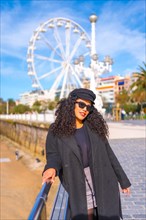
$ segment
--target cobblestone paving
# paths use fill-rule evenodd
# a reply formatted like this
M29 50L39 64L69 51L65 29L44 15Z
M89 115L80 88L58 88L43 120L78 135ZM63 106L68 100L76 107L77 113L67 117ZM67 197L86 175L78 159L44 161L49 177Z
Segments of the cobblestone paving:
M115 153L123 168L126 173L132 184L131 189L131 194L132 195L128 196L122 194L121 197L122 203L122 207L124 220L146 220L146 143L145 139L142 138L138 139L129 139L111 140L109 141L111 145L111 146Z

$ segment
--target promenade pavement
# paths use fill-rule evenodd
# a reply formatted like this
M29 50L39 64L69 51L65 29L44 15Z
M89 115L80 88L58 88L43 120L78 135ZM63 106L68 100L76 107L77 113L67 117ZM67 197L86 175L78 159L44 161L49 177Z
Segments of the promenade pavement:
M108 122L110 132L109 141L112 148L121 164L129 179L132 185L131 188L131 195L127 196L121 193L121 198L123 214L124 220L146 220L146 138L146 126L145 121L123 121L121 122Z
M146 144L145 140L146 134L146 126L145 121L122 121L120 122L108 122L110 134L109 139L111 146L121 164L130 180L132 184L131 189L131 195L127 196L121 193L121 197L123 214L124 220L146 220ZM8 139L2 138L1 141L1 153L0 157L1 173L1 193L0 197L1 201L1 209L0 220L26 220L34 202L37 195L41 187L41 173L43 168L43 164L38 165L33 157L21 151L24 158L16 162L14 152L17 146ZM52 191L52 199L55 195L55 189L58 183L57 180L54 185L54 191ZM53 199L50 204L50 210L53 203ZM49 199L51 196L49 194Z
M124 120L126 121L114 122L106 122L108 123L110 135L109 136L110 139L125 139L125 138L129 139L134 138L132 139L139 138L145 138L146 136L146 121L144 120Z

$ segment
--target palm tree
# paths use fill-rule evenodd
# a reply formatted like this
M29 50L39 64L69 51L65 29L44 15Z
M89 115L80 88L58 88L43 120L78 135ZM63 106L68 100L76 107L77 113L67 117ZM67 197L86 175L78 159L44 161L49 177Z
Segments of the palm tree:
M137 79L131 86L132 92L131 97L133 101L141 104L144 102L146 102L146 63L144 62L143 61L144 67L139 66L139 68L140 72L136 72L136 75Z
M120 105L120 107L122 107L126 104L129 103L130 99L129 92L125 90L122 90L120 93L115 96L116 103L119 103Z

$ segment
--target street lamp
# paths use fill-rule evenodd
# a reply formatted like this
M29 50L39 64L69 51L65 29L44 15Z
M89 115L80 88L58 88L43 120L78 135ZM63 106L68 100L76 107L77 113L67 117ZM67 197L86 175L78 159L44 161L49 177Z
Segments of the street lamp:
M102 106L103 108L103 103L98 91L96 88L98 87L99 80L99 76L104 73L107 72L111 72L112 68L113 61L109 55L105 56L103 61L101 61L100 62L99 57L96 51L96 23L98 19L98 17L94 14L89 17L89 18L91 25L91 44L88 40L87 45L91 48L90 53L90 64L88 68L85 68L85 56L81 55L74 60L75 69L78 73L82 74L84 71L84 75L89 79L89 87L96 95L95 105L96 107L99 111L103 111Z
M102 111L103 103L101 97L98 92L96 88L97 86L97 82L99 82L99 75L106 72L111 72L112 69L111 69L113 62L113 60L109 57L111 56L105 56L104 61L99 61L99 59L98 55L96 51L96 38L95 40L96 34L96 23L98 19L98 17L94 14L89 17L89 18L91 25L91 62L90 79L90 89L94 91L96 95L95 105L99 111Z

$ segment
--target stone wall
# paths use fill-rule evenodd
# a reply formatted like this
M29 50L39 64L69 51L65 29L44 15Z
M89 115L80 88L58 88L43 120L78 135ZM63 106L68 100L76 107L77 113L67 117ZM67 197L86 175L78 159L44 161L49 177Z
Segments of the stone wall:
M9 138L20 145L20 147L21 147L28 152L28 151L35 156L41 159L44 158L44 153L46 138L48 130L49 125L41 124L37 124L33 123L29 124L29 123L16 121L6 120L1 120L0 123L0 134L1 134Z

